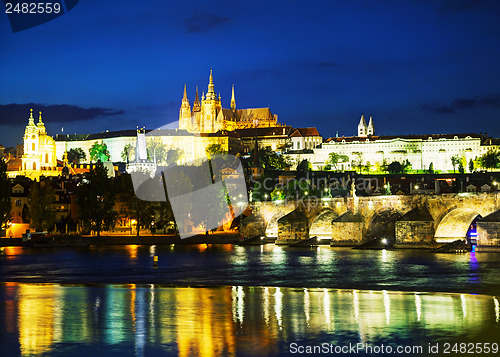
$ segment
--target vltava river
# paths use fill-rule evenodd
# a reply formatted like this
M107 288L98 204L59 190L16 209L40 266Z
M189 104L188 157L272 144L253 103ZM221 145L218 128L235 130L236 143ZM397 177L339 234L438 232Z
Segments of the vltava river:
M322 348L322 352L355 346L358 355L461 356L460 347L477 351L478 343L498 343L500 339L500 256L492 253L473 253L460 255L436 254L420 251L364 251L326 247L293 249L272 246L250 247L193 245L189 246L134 246L50 249L6 248L0 259L0 337L0 356L160 356L169 355L192 356L233 356L299 355L308 348ZM158 267L153 267L152 254L159 255ZM405 353L396 353L396 348L406 348ZM368 354L366 348L375 349Z

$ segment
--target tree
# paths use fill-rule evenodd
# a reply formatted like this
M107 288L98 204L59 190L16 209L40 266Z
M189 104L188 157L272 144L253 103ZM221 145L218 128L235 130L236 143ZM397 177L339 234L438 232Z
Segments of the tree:
M155 211L153 202L145 201L141 200L136 196L130 175L122 175L122 184L121 191L119 195L119 200L123 203L121 212L128 218L136 221L136 234L138 238L140 235L140 230L151 228L151 225L154 219Z
M127 163L134 160L135 158L135 148L133 145L129 144L126 144L121 154L121 157L122 161Z
M81 162L86 160L86 155L84 151L80 148L72 148L67 152L67 156L68 162L74 164L78 164Z
M363 167L363 160L362 153L360 152L356 152L355 154L354 152L355 157L352 162L352 164L361 174L361 171Z
M432 161L429 165L428 173L431 174L435 173L434 172L434 165Z
M479 161L480 166L486 169L491 169L498 168L500 165L500 153L495 150L490 149L488 152L481 156L478 161Z
M469 168L469 172L472 173L474 172L475 164L474 166L474 162L471 158L469 161L469 165L468 166Z
M464 174L465 172L465 168L462 160L460 160L458 166L458 170L460 174Z
M80 218L87 229L94 231L100 236L100 232L114 227L116 221L117 213L114 209L115 198L116 194L116 188L112 180L107 175L107 170L101 162L98 162L96 166L85 175L85 179L80 186L77 187L77 200L80 210Z
M184 154L183 155L183 150L179 149L171 149L167 151L166 158L166 164L169 165L174 164L181 160Z
M451 162L453 167L453 171L455 174L455 170L457 166L458 166L460 162L460 158L459 155L455 155L451 157Z
M304 159L298 164L296 170L300 172L305 172L310 171L312 170L312 166L308 160L306 159Z
M394 161L387 166L387 171L392 174L403 173L404 171L404 167L401 163L397 161Z
M11 186L6 173L7 171L7 165L2 157L0 157L0 230L5 226L10 219L11 211Z
M221 154L225 153L225 151L222 146L222 145L218 143L208 145L205 149L205 153L206 151L207 156L213 156L211 155Z
M54 227L55 221L55 213L52 209L52 204L55 200L55 193L49 181L41 181L43 182L33 184L30 191L29 198L29 204L28 208L29 212L30 224L37 232L45 231L49 231Z
M261 166L267 170L283 170L290 166L289 158L279 154L267 147L266 149L259 151L259 162Z
M89 151L91 160L92 162L96 162L101 161L101 162L108 161L110 157L109 151L108 151L106 143L100 144L96 141L92 146Z
M341 158L340 155L334 152L332 152L329 154L329 158L327 162L328 163L333 167L336 172L337 170L337 165L339 162Z
M162 139L158 139L152 138L154 139L150 139L147 143L147 149L148 159L151 160L156 163L164 163L166 159L167 153L166 147L165 146L161 140Z

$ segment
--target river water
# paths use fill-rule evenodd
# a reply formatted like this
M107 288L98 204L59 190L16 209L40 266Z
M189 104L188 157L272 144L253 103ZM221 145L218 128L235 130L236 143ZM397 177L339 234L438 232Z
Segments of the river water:
M236 355L241 356L294 355L316 348L316 352L352 352L337 355L411 355L415 356L462 355L486 346L478 343L500 343L500 255L495 253L433 254L426 251L368 251L326 247L312 248L285 248L272 245L239 247L230 245L203 245L166 246L117 246L81 248L5 248L0 258L0 356L90 356ZM152 266L155 253L159 257L158 266ZM490 353L482 355L492 355L495 345L489 345Z

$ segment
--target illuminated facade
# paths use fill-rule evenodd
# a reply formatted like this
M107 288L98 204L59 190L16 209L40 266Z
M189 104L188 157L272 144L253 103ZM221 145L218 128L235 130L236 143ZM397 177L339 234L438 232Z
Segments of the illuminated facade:
M457 156L463 160L465 171L469 172L469 162L481 156L491 149L495 150L499 148L498 140L489 138L476 134L446 134L391 136L380 136L374 135L374 126L372 117L367 125L362 115L358 128L358 136L348 137L336 137L328 139L320 146L314 149L314 153L306 157L302 153L301 158L308 158L315 169L319 169L327 164L331 152L341 155L341 160L336 167L341 170L354 170L359 166L369 166L371 170L375 170L382 165L396 161L403 163L408 160L413 170L428 170L431 165L435 171L447 172L454 170L450 157ZM290 154L293 161L298 162L297 154ZM458 171L458 165L454 169Z
M232 131L238 129L264 127L272 127L281 126L277 121L277 115L273 115L269 108L260 108L236 109L236 103L233 85L230 109L222 108L220 93L217 97L214 89L213 76L210 70L208 89L206 96L203 92L201 102L199 99L198 88L196 88L195 98L192 108L187 95L186 85L185 87L179 114L179 128L184 129L192 133L215 133L219 131Z
M33 116L33 110L31 109L28 124L25 129L24 140L24 153L22 157L21 166L18 172L10 172L8 176L22 175L33 179L38 180L40 176L55 176L59 174L57 169L56 146L54 139L46 133L46 129L42 120L42 115L39 111L39 122L35 124Z

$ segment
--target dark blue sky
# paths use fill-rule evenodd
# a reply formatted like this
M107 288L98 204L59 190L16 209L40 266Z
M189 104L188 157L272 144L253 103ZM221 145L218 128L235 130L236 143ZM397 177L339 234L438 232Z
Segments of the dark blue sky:
M84 133L134 128L138 125L153 128L177 120L184 82L192 103L196 84L206 92L210 67L214 73L215 90L221 93L224 107L229 107L231 84L235 85L237 106L241 108L270 106L281 122L295 126L316 126L324 137L355 134L360 114L373 115L377 134L444 133L487 132L492 136L500 136L500 2L472 0L318 1L126 1L81 0L75 8L53 21L13 34L6 14L0 15L0 144L10 146L21 142L30 106L43 111L49 133Z

